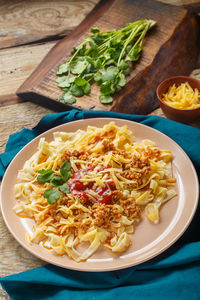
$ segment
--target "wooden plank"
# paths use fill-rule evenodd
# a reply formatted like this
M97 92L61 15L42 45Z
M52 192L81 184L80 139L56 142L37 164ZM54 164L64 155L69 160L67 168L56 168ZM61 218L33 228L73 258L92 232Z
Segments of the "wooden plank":
M0 49L0 62L1 66L0 73L0 88L1 92L0 101L0 106L4 105L8 105L20 102L25 100L16 96L15 95L16 91L19 87L28 77L38 65L41 61L47 54L50 49L56 44L55 40L54 42L42 43L33 44L24 46L19 46L15 48ZM73 20L74 16L69 17ZM0 21L1 19L1 12L0 10ZM26 23L26 19L22 22ZM38 7L40 4L38 2ZM75 10L72 12L75 13ZM4 12L6 13L6 9ZM1 36L0 39L1 42Z
M149 35L146 39L144 45L144 51L139 63L135 65L134 70L128 79L128 83L119 93L115 94L115 100L113 105L106 106L99 103L99 89L94 85L90 96L86 96L79 98L73 106L79 109L103 109L123 112L147 114L157 107L158 103L155 96L155 90L160 81L166 77L178 74L188 74L194 67L196 63L198 54L198 39L199 29L196 16L189 12L181 8L167 5L149 0L115 0L109 9L103 14L103 6L91 14L78 27L71 36L62 40L52 49L39 66L20 88L17 93L21 97L45 105L50 105L54 108L60 106L63 110L63 103L60 102L59 97L61 93L55 82L56 77L55 74L58 66L62 61L66 60L66 55L69 55L72 46L77 45L88 32L89 27L94 26L99 26L103 31L122 27L124 23L133 21L138 19L149 18L157 21L157 27ZM112 2L107 0L106 5Z
M194 5L194 6L199 3L199 0L157 0L167 4L177 5L177 6L192 5L190 6Z
M183 7L192 11L194 11L194 12L199 14L200 12L200 2L196 3L190 3L183 5Z
M199 0L169 0L171 1L167 0L160 0L161 2L173 5L181 6L185 8L189 9L197 13L200 12L200 4Z
M6 95L0 96L0 107L5 106L11 105L13 104L25 102L26 100L23 99L17 96L15 95L17 94L10 94Z
M24 100L15 96L16 91L19 87L24 81L33 71L45 56L48 52L57 42L50 42L46 43L39 43L34 45L20 46L16 48L12 49L0 49L0 62L1 66L0 73L0 88L1 92L0 101L0 106L4 105L8 105L20 102ZM25 8L23 4L24 1L17 0L19 1L15 1L15 7L19 10L18 15L23 14L18 6L22 7L24 12L25 18L23 19L14 17L12 13L12 9L11 1L8 1L8 11L6 10L6 6L0 2L0 8L3 8L0 11L0 25L8 23L10 29L7 36L11 40L13 40L13 36L12 34L18 26L18 25L23 24L20 26L26 26L27 22L26 16L28 16L28 10L29 4L27 3ZM72 14L68 16L68 23L78 22L80 19L79 11L80 7L80 1L67 1L68 5L72 5L71 10ZM182 4L186 5L190 1L178 1L174 0L173 3L181 5ZM89 11L88 5L92 3L88 0L85 6L85 10ZM0 30L0 45L4 38ZM41 10L40 5L42 5L42 2L38 2L37 4L39 12ZM198 4L196 0L193 0L190 5L193 4L194 6ZM64 10L65 6L62 6L59 8ZM169 0L161 0L164 2L169 2ZM20 22L17 26L17 21L21 20L21 24ZM76 13L77 18L73 18L75 13ZM45 1L48 5L49 0ZM13 18L15 20L8 21ZM54 30L53 26L51 30ZM91 2L95 2L94 0Z
M8 105L15 102L14 99L18 102L18 97L15 96L16 91L23 82L32 72L49 51L55 44L55 42L51 42L47 43L37 44L35 45L21 46L13 48L4 49L0 50L0 63L1 67L0 72L0 89L1 93L0 98L0 105Z
M29 1L23 0L9 0L0 2L0 48L4 48L19 45L25 44L36 41L49 38L60 38L69 34L85 17L93 8L97 4L98 0L87 0L83 1L79 0L72 1L58 0L57 1L51 0L40 1L36 0Z

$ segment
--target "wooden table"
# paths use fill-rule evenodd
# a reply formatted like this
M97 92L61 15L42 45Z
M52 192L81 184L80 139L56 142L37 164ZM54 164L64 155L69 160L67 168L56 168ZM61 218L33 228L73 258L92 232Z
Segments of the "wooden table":
M64 36L69 35L72 31L84 18L88 13L96 4L99 0L76 0L72 1L60 0L55 1L51 0L42 1L36 0L27 1L25 0L0 0L0 66L1 64L0 76L0 152L4 151L9 135L22 129L25 127L30 128L34 127L43 116L48 113L54 113L50 109L38 106L29 102L24 102L15 95L16 90L31 73L57 41ZM0 213L0 276L4 276L20 272L44 265L46 263L33 256L18 244L7 229ZM185 5L192 4L195 10L200 11L199 1L162 0L163 2L178 5ZM10 299L4 290L0 288L0 299ZM200 72L198 65L196 69L192 75L200 79ZM162 111L158 109L151 114L156 115L163 116ZM190 125L200 128L200 121Z

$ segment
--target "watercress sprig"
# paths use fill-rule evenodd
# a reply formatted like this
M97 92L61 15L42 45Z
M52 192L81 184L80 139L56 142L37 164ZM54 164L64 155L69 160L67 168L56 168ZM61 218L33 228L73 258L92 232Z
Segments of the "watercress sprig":
M61 196L61 192L65 193L63 194L68 194L69 192L69 185L65 182L70 178L71 174L70 170L71 168L71 163L66 160L61 166L60 171L56 172L50 169L43 169L38 171L39 175L37 177L37 181L39 184L46 183L48 182L52 187L45 190L44 194L44 198L46 198L49 204L53 204L55 201L59 200Z

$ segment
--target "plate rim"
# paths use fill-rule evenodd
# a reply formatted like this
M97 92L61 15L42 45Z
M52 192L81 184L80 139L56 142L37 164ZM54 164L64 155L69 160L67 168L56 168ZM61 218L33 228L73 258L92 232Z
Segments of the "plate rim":
M194 166L191 160L185 151L171 138L162 132L145 124L127 119L111 117L104 117L106 118L98 117L89 118L76 120L64 123L51 128L45 131L37 136L24 146L16 155L12 160L9 165L3 177L1 185L0 194L0 206L3 218L6 225L11 234L19 244L34 256L46 262L63 268L68 269L85 272L104 272L118 270L140 265L149 261L157 257L162 253L171 247L184 233L190 224L195 214L198 205L199 193L199 183L197 174ZM43 137L49 133L53 134L58 129L67 125L74 123L83 123L86 121L95 120L98 119L104 121L112 122L119 121L126 122L136 124L142 127L146 127L152 131L160 134L164 138L170 140L171 143L180 150L188 161L195 179L195 185L196 191L193 209L189 217L184 224L183 228L173 238L168 244L160 248L160 250L146 258L144 258L138 263L121 263L120 265L116 266L107 267L97 268L92 267L93 263L92 262L90 267L80 267L79 263L77 263L77 267L75 266L65 265L61 263L52 262L52 260L44 257L44 256L37 253L29 248L29 244L27 242L26 244L17 236L7 220L7 218L3 208L3 204L2 195L4 187L5 182L7 178L7 174L14 163L17 159L19 154L21 154L28 145L32 144L35 140L39 140ZM89 123L85 126L91 126ZM31 153L30 157L33 155ZM67 132L71 132L70 130ZM135 136L134 131L133 134Z

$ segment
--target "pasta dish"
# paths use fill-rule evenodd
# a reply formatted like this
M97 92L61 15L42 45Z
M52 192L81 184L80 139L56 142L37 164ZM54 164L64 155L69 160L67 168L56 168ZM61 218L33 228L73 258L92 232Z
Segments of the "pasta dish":
M41 138L38 147L38 151L24 164L23 169L18 172L19 183L15 185L16 204L14 210L18 216L32 218L34 222L32 234L26 233L26 240L30 243L41 243L45 248L53 250L57 255L67 255L77 262L87 260L101 246L115 253L124 252L131 244L131 236L139 222L146 218L155 224L159 223L159 209L161 205L176 195L173 187L176 181L172 174L172 153L168 150L159 149L152 140L136 141L132 133L127 126L117 126L113 121L100 128L88 126L86 130L78 130L74 132L55 132L53 141L49 142Z

